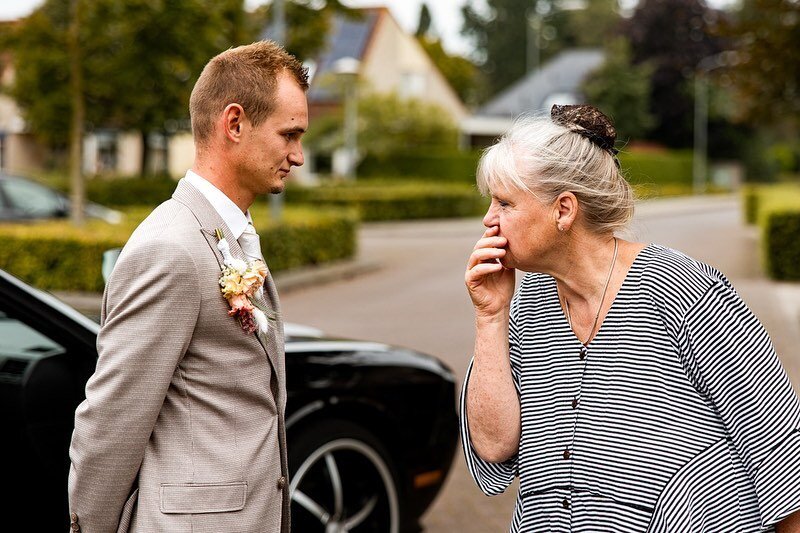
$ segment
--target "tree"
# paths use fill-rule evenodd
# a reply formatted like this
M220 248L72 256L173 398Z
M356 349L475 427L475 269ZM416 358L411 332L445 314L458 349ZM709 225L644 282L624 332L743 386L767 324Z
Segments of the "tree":
M487 0L488 13L480 13L470 2L461 9L464 19L462 34L472 38L477 51L476 58L488 78L489 96L496 94L524 76L528 68L528 50L533 50L534 45L538 46L540 64L566 48L574 47L601 46L612 29L618 25L617 0L584 0L582 9L573 10L569 0ZM538 20L539 36L535 35L533 23ZM534 38L535 44L527 41Z
M468 59L457 55L452 55L445 51L439 38L420 37L419 41L435 65L458 95L461 100L471 105L475 105L482 100L486 92L486 81L482 73L474 63Z
M82 56L81 69L87 125L138 130L144 135L152 131L163 131L168 121L185 120L188 116L188 98L194 82L208 58L231 45L226 34L217 30L224 26L222 6L229 11L232 1L219 3L212 0L184 0L180 2L152 2L148 0L96 0L83 2L78 37ZM66 87L70 78L68 44L69 0L48 0L17 27L9 43L13 46L16 76L12 94L23 110L28 124L37 136L52 146L64 146L67 138L71 105Z
M419 16L418 25L415 35L419 38L427 37L431 31L432 19L427 3L423 2L420 8L420 12Z
M358 128L359 150L363 155L387 156L397 152L418 150L457 149L458 135L456 126L445 111L438 106L415 99L404 99L395 94L383 94L371 93L361 97L358 102ZM318 119L314 126L305 137L306 143L321 152L330 152L344 145L342 133L342 110L338 110Z
M653 69L647 62L635 66L631 64L631 52L629 43L623 38L617 38L610 43L606 50L606 59L602 66L590 74L584 82L582 89L589 102L598 107L613 120L620 139L640 139L653 127L655 120L650 111L650 80Z
M631 44L634 64L650 63L654 69L652 79L651 112L656 118L656 124L651 133L651 138L672 147L690 147L693 141L693 127L694 101L691 83L701 59L720 52L724 46L723 41L714 34L722 13L707 7L703 0L642 0L631 17L624 25L623 32Z
M747 0L733 23L726 26L725 34L733 38L738 48L737 61L734 67L724 74L728 74L740 97L738 101L741 118L760 125L783 125L795 130L800 126L800 58L800 7L795 0Z
M338 0L293 0L285 2L285 13L287 28L286 49L301 60L312 59L322 50L326 43L327 36L330 32L335 14L341 14L350 18L357 18L361 16L359 11L346 7ZM257 26L262 29L256 35L262 34L264 28L268 27L272 21L272 3L262 5L251 15Z

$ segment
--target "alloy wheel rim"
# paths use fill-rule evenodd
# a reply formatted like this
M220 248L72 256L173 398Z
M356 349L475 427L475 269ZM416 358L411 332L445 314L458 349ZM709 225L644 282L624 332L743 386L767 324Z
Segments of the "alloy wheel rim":
M381 498L385 498L385 505L388 509L388 533L395 533L399 532L399 514L397 494L391 473L381 456L372 448L361 441L348 438L342 438L324 444L305 459L295 473L290 484L290 500L304 509L318 520L326 533L347 533L363 524L381 502ZM348 496L340 471L343 454L357 454L373 468L375 477L380 480L380 488L376 487L376 492L360 504L357 509L351 509L344 503ZM302 490L304 481L314 469L324 471L329 485L330 493L327 498L327 502L323 502Z

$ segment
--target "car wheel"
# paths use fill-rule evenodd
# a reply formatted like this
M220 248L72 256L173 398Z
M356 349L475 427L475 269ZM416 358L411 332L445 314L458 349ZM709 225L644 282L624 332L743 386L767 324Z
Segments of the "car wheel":
M397 486L391 462L385 449L373 435L361 427L350 422L329 420L306 428L291 439L289 445L290 489L292 530L313 533L377 532L398 533L400 525L400 505Z

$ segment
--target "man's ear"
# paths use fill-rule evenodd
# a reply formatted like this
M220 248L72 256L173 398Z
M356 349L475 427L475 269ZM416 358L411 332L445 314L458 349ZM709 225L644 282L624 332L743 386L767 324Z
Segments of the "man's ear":
M564 192L559 195L554 204L554 218L558 230L562 232L569 231L577 218L578 208L578 202L576 196L571 192Z
M246 120L244 110L240 104L233 103L227 105L222 114L222 118L223 128L226 138L231 141L236 143L241 142L243 125Z

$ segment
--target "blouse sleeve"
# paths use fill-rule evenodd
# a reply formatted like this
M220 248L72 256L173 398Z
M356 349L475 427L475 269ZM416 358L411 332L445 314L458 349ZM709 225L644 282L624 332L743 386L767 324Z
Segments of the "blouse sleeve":
M800 508L800 404L780 363L767 333L758 320L731 288L721 282L712 286L697 303L688 310L680 330L679 339L687 373L697 389L704 396L721 419L755 487L763 528L774 524Z
M473 447L470 436L466 407L467 388L474 362L474 358L470 361L460 398L460 430L463 448L468 469L471 475L482 492L490 496L497 495L503 493L513 481L518 474L518 454L501 463L491 463L480 458ZM520 361L519 344L513 314L510 324L509 346L512 375L518 395L520 390Z

